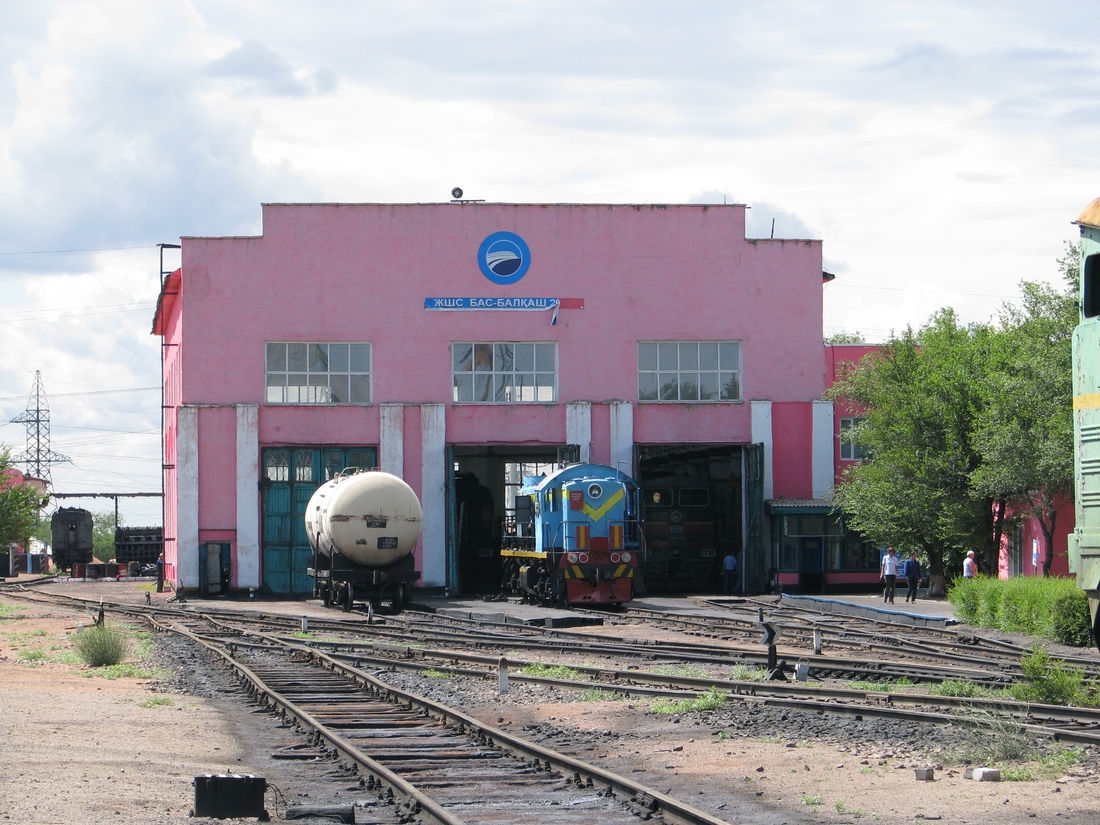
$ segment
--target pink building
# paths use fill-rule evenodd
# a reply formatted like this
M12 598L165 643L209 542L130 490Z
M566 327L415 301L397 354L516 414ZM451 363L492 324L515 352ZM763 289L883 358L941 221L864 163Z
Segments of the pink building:
M745 240L745 206L477 204L265 204L260 237L184 238L181 269L166 279L153 325L164 344L166 479L165 545L169 576L185 588L269 588L276 592L309 592L309 552L301 516L314 488L341 468L377 466L404 478L422 498L425 530L415 555L424 586L488 591L500 583L495 544L522 476L568 457L620 467L645 487L691 485L685 520L706 527L695 553L673 523L663 547L655 540L645 577L652 588L715 586L726 547L742 554L745 589L762 591L775 564L765 500L825 500L834 482L836 425L831 404L820 399L826 384L822 323L821 241Z

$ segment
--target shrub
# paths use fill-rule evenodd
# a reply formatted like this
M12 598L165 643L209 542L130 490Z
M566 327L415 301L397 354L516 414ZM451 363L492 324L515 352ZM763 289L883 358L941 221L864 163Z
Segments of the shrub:
M1012 686L1011 693L1019 700L1045 704L1091 706L1096 705L1095 686L1087 682L1083 670L1051 657L1046 648L1033 644L1031 653L1022 657L1021 665L1028 682Z
M972 579L955 579L947 596L959 619L970 624L1039 636L1068 644L1086 645L1090 643L1091 633L1087 601L1070 578L1019 577L1003 580L991 577L979 577Z
M94 627L86 629L77 636L75 648L85 663L92 667L100 667L119 664L128 655L130 647L129 640L126 635L119 630L106 625L102 627Z
M1055 640L1063 644L1081 647L1091 647L1095 642L1092 630L1092 624L1088 601L1083 591L1075 590L1063 594L1056 599L1053 606L1053 633Z

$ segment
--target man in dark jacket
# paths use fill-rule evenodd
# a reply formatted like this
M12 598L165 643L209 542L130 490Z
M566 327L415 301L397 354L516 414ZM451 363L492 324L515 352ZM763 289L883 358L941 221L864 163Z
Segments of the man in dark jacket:
M905 601L914 603L916 602L918 586L922 576L920 564L917 557L917 553L912 551L909 559L905 562L904 575L908 584L908 592Z

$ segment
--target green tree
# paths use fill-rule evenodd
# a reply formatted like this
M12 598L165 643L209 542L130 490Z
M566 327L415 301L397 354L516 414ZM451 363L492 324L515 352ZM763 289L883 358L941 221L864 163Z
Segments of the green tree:
M115 532L116 524L114 512L93 512L93 555L101 561L112 561L115 557ZM121 517L118 522L121 526Z
M5 547L11 544L20 544L26 547L30 537L34 534L39 509L45 504L46 498L37 488L27 484L18 484L10 483L9 470L14 469L9 446L0 444L0 547Z
M858 330L854 332L841 331L825 338L825 344L861 344L865 343L865 337Z
M952 309L940 310L917 334L910 329L888 341L875 356L866 358L844 375L830 393L832 397L864 405L866 418L855 437L870 449L871 459L849 470L836 495L847 522L876 543L923 551L929 559L931 595L943 595L945 560L956 563L967 548L992 546L992 501L974 491L969 479L981 460L973 440L974 419L982 407L982 375L993 341L993 330L987 325L961 326Z
M1019 306L1007 305L1002 313L997 350L985 381L986 405L978 419L974 436L982 461L971 477L976 490L997 500L1021 505L1026 513L1036 518L1044 537L1044 575L1049 575L1053 554L1053 540L1058 508L1073 496L1072 333L1078 319L1076 287L1060 291L1046 284L1024 282L1021 286L1023 297Z

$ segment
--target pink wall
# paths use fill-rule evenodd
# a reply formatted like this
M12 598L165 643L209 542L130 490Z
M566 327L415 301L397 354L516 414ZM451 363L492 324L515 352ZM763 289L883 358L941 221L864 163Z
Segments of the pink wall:
M863 358L879 351L879 346L858 344L846 345L829 345L825 347L826 371L826 387L831 388L842 377L845 370L858 365ZM835 483L840 483L846 470L860 462L854 460L842 459L840 453L840 430L841 418L861 416L864 410L862 405L842 401L834 402L834 445Z
M812 453L812 405L796 403L777 403L772 406L773 450L774 457L773 476L774 498L811 498L813 493L811 460Z
M1073 532L1075 524L1074 503L1070 500L1062 502L1058 509L1051 549L1052 555L1051 576L1069 576L1067 550L1068 535ZM1020 574L1027 576L1042 575L1042 566L1044 558L1044 539L1040 525L1035 518L1026 518L1021 525L1022 545L1020 556L1021 562ZM1002 537L998 574L1000 578L1009 578L1009 535ZM1038 541L1038 556L1036 565L1032 564L1032 540ZM1010 508L1008 516L1022 512L1022 508Z

